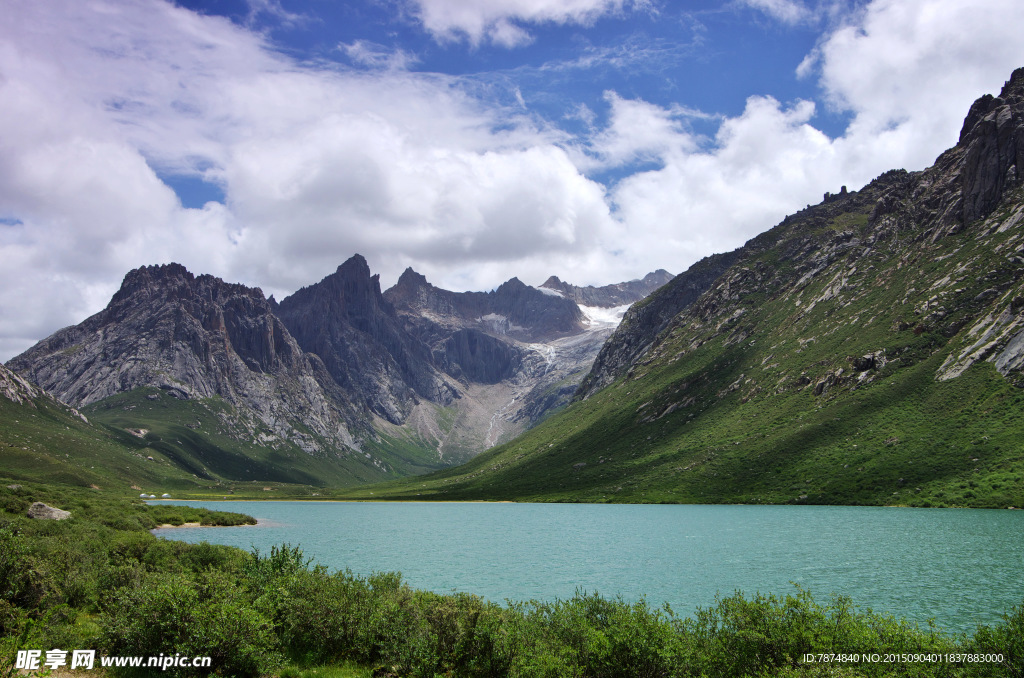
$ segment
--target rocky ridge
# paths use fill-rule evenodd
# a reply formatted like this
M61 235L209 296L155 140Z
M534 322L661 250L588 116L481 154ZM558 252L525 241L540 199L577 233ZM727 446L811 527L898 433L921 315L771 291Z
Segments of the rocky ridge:
M44 399L50 404L65 410L73 416L88 424L88 419L76 409L59 402L53 396L32 384L24 378L8 369L4 365L0 365L0 396L14 403L34 408L36 407L35 400Z
M145 267L129 272L107 308L78 325L61 330L8 363L22 375L1 382L15 394L32 380L66 402L110 410L113 397L149 387L148 401L193 403L220 421L217 432L242 439L251 447L290 448L344 463L354 458L387 474L452 464L519 432L566 403L612 325L592 322L571 299L511 280L488 293L456 293L436 288L411 269L386 293L364 259L356 254L324 279L278 302L266 299L261 290L190 272L178 264ZM223 466L200 461L202 454L189 452L190 463L204 478ZM206 417L180 414L175 421L193 431L204 430ZM113 409L131 413L139 405L120 400ZM144 431L149 427L142 421L127 430ZM165 417L143 402L148 415ZM216 399L230 407L206 407ZM352 471L367 478L365 468Z
M238 419L255 439L259 426L311 453L342 451L357 446L350 429L358 423L344 392L335 387L319 357L303 352L258 289L228 283L209 275L195 276L178 264L143 267L129 273L107 307L78 325L61 330L9 362L8 366L65 402L80 408L117 394L148 386L159 388L169 397L183 399L220 397L238 408Z
M19 404L30 404L34 400L43 396L43 391L35 386L19 375L13 372L0 364L0 395L13 402Z
M594 362L593 366L578 388L575 397L584 398L609 384L632 365L640 360L658 336L676 315L695 301L736 261L737 255L733 252L707 257L658 288L642 303L634 304L629 308L617 330L602 347Z
M551 276L541 285L542 289L554 290L582 306L613 307L632 304L644 298L673 279L672 275L663 269L658 269L643 278L626 282L598 287L592 286L581 287L562 281L556 276Z
M985 94L970 107L956 146L940 155L932 167L920 172L888 171L860 191L826 195L822 204L787 218L779 226L735 251L702 260L640 304L633 307L597 358L593 369L581 384L577 397L585 398L640 365L671 328L686 324L684 315L704 292L710 293L691 312L702 323L744 312L736 300L749 293L783 294L789 284L798 291L820 276L834 272L836 262L844 261L853 272L860 258L870 259L886 241L899 243L907 238L934 243L989 215L1009 191L1020 187L1023 178L1017 169L1024 166L1024 69L1016 69L998 97ZM977 319L981 324L970 333L980 337L955 358L951 356L940 372L940 379L958 375L978 358L989 357L1004 374L1021 366L1024 335L1016 333L1020 323L1013 302L994 290L987 296L1005 306ZM808 236L814 225L847 213L866 215L868 228L859 233L851 228L825 234L826 238ZM810 304L833 298L852 282L850 274L839 273L824 295ZM1015 211L1008 219L988 228L1004 231L1016 226L1021 215ZM777 264L770 267L758 258L771 249L778 251ZM947 323L946 332L956 333L959 327ZM952 282L948 280L934 288L940 292Z

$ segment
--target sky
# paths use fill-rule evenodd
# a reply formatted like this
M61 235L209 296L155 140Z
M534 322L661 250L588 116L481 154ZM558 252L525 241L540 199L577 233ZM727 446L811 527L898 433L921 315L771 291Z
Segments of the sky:
M363 254L386 290L410 265L438 287L459 291L491 289L513 276L537 286L552 274L578 285L619 283L661 268L677 274L704 256L730 250L843 185L854 191L888 169L922 170L955 141L970 104L983 93L997 93L1014 68L1024 66L1024 2L1012 0L455 0L0 0L0 360L8 360L51 333L103 309L131 268L173 262L282 297L329 274L355 253Z

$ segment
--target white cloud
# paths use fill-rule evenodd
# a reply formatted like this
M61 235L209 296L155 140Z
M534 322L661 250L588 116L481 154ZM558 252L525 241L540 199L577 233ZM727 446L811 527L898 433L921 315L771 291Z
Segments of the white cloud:
M404 70L409 68L417 61L416 57L402 50L390 50L383 46L364 40L356 40L351 43L341 43L338 47L353 63L370 68L379 68L393 70Z
M698 150L667 137L664 146L676 149L666 155L664 168L636 174L621 181L613 194L618 216L636 242L635 247L645 252L651 269L662 267L677 271L703 256L735 248L804 204L819 201L825 189L839 189L842 173L832 141L809 124L815 105L802 101L787 109L769 97L750 97L742 116L724 121L710 149Z
M722 120L711 138L697 138L688 125L702 114L681 104L661 106L612 92L606 96L608 122L579 140L526 115L520 103L498 108L472 96L474 81L405 71L409 57L362 41L341 46L352 60L373 68L357 72L300 64L273 50L264 39L229 22L151 0L7 0L0 33L0 357L7 358L51 332L102 308L128 269L169 260L282 295L318 279L358 251L387 286L409 264L448 289L488 289L513 276L535 285L552 273L578 284L615 282L661 267L678 272L702 256L736 247L790 213L845 184L853 189L893 166L920 170L953 142L972 99L997 90L1014 67L1024 65L1024 45L1015 35L1024 23L1024 6L1011 0L875 0L822 37L800 73L819 77L829 105L852 113L852 123L842 137L831 139L814 128L814 102L781 102L754 91L741 115ZM528 25L541 22L582 23L641 3L607 0L471 2L421 0L421 18L438 37L519 44ZM186 210L158 174L185 173L218 183L227 201ZM627 168L640 161L658 167L620 180L609 195L583 172ZM576 116L590 127L602 116L581 105ZM278 3L253 4L271 11Z
M760 10L778 20L788 24L796 24L810 19L814 15L803 3L793 0L743 0L743 4Z
M855 113L855 119L846 135L855 145L876 145L876 153L891 153L893 166L923 167L954 142L970 104L983 93L996 93L1014 68L1024 65L1024 41L1019 40L1024 21L1024 3L1012 0L876 0L854 16L856 20L831 32L820 45L816 56L823 86L832 106ZM803 73L811 71L810 62L800 65ZM881 143L871 144L873 136L883 136Z
M294 25L304 23L310 19L302 15L289 12L282 7L279 0L244 0L249 7L248 18L248 22L253 24L260 15L266 15L276 19L285 25Z
M258 36L218 18L200 16L166 3L136 0L48 3L9 1L0 34L0 129L0 243L4 358L103 307L126 271L143 264L179 261L191 269L262 287L279 295L320 278L357 251L367 257L386 284L412 263L439 284L485 289L501 283L511 271L544 279L556 264L587 259L611 223L602 187L584 177L554 141L563 137L505 110L488 110L444 76L413 75L397 67L358 73L301 66L271 50ZM186 210L157 172L192 174L221 185L227 201ZM373 46L353 45L354 58L376 59Z
M526 44L532 40L531 36L519 23L589 24L601 16L622 11L627 6L641 7L647 4L641 0L409 0L417 8L416 13L426 29L438 39L445 41L467 39L473 46L488 41L507 47L514 47Z
M666 109L641 100L625 100L613 91L607 91L604 98L610 105L610 122L607 128L591 136L589 152L595 157L596 165L614 167L636 162L663 161L666 156L696 150L698 140L688 132L682 120L698 114L676 107ZM590 165L586 160L580 160L582 166Z

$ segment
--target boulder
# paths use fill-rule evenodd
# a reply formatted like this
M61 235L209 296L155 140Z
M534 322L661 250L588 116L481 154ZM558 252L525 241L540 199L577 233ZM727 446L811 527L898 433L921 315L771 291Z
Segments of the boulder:
M63 520L71 517L71 512L48 506L42 502L35 502L30 507L27 513L28 518L47 520Z

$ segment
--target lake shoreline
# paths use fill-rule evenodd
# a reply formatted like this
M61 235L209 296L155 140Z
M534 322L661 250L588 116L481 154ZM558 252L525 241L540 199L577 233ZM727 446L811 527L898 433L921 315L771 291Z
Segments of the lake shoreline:
M198 528L246 527L254 527L259 526L259 521L255 524L249 523L244 523L237 525L207 525L197 522L187 522L179 524L162 524L150 529L150 532L160 529Z

